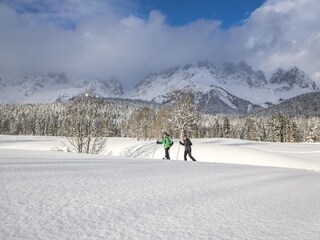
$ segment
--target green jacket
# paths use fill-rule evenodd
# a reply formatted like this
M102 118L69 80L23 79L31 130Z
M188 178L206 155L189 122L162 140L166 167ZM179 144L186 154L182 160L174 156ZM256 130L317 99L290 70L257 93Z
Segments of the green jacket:
M167 137L163 138L159 141L156 142L159 144L163 144L164 148L167 149L165 148L169 148L171 147L173 142L170 136L165 136Z

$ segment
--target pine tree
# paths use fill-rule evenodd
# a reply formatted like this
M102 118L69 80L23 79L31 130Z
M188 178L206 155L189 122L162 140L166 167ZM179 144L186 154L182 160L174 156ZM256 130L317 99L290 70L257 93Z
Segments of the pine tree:
M231 133L231 129L230 122L228 117L224 117L223 123L222 130L223 137L228 138L229 138Z
M248 140L255 140L256 138L256 129L254 120L251 118L246 118L245 122L244 127L243 139Z
M299 130L296 123L292 120L290 124L290 132L289 141L292 142L297 142L301 141L301 139L300 135Z
M220 131L221 127L220 129L220 125L218 119L216 119L213 129L213 137L220 137L221 136Z

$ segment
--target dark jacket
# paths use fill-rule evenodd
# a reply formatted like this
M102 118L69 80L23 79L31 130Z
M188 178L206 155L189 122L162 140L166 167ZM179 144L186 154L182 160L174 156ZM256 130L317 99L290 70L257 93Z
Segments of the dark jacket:
M183 141L185 142L181 142L180 140L180 144L184 146L185 146L185 151L190 152L191 152L191 147L192 143L190 139L189 138L185 138L187 139Z

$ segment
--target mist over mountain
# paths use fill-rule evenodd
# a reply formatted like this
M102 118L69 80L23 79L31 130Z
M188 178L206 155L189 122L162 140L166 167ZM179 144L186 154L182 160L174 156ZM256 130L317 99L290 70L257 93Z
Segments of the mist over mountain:
M88 93L106 97L115 97L123 95L124 93L121 82L115 78L106 79L100 78L86 78L72 79L63 73L56 73L44 74L37 73L21 77L16 77L10 76L2 77L0 73L0 103L50 103L58 100L61 101L65 101L81 93Z

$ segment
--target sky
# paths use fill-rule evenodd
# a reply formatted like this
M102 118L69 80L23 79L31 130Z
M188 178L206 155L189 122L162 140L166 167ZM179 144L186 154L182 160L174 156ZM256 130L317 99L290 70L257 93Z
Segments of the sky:
M241 25L241 24L245 18L249 17L250 13L262 5L266 0L192 0L142 0L138 1L140 7L138 11L142 17L148 16L149 12L155 9L165 14L167 23L174 26L184 25L202 19L209 19L221 21L221 29L227 29L236 25Z
M35 72L64 72L71 78L116 78L123 82L125 87L132 87L151 72L160 72L170 68L200 61L209 61L216 65L226 62L234 62L245 61L256 69L270 72L280 67L298 66L320 85L320 64L318 60L320 53L320 0L195 0L77 0L0 0L0 72L13 72L17 74L29 74Z

